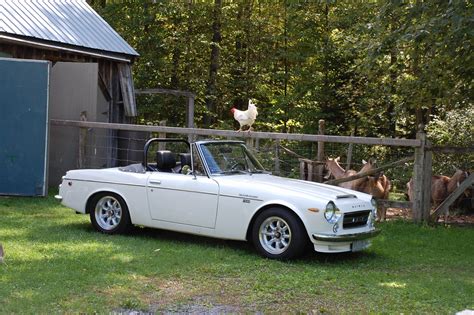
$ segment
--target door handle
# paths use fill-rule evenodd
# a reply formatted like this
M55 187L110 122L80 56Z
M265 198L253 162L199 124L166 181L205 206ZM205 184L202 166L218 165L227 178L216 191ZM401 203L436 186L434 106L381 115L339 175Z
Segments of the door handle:
M150 184L159 185L161 185L161 181L150 181Z

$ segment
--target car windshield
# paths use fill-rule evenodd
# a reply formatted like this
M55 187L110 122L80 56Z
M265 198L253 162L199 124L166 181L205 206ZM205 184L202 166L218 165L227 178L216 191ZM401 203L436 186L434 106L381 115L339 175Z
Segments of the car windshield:
M219 143L203 143L200 147L211 174L215 175L217 174L222 175L235 174L264 173L265 171L261 165L242 143L234 142L221 142Z

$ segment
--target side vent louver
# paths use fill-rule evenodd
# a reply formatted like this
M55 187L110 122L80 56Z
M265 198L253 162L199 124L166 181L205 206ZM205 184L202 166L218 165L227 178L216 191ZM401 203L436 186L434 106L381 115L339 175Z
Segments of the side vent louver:
M336 196L336 199L340 199L351 198L356 198L356 196L352 194L347 194L345 195L340 195Z

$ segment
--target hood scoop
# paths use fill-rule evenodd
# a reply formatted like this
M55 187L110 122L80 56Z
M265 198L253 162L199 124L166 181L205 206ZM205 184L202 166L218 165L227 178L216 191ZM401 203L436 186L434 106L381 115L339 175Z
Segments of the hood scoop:
M338 195L337 194L336 199L342 199L353 198L357 198L356 195L350 194L345 194L343 195Z

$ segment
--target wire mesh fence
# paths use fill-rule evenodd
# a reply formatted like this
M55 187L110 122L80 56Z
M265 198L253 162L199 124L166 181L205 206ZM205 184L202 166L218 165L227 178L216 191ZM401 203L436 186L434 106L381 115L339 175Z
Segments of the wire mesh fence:
M147 140L154 137L160 137L188 139L188 134L104 129L89 128L87 132L83 160L80 168L99 168L130 165L143 162L143 149ZM319 165L324 165L325 160L317 161L318 142L308 141L292 141L276 139L248 138L243 140L251 151L268 171L280 176L294 178L304 178L301 167L301 160L309 160ZM324 157L340 157L340 163L344 168L359 171L363 166L363 160L376 160L379 167L412 155L415 150L411 147L398 147L374 145L336 143L325 142L324 147ZM400 166L385 170L385 175L392 181L392 192L403 193L406 189L406 184L412 175L413 167L411 163L407 163ZM212 139L226 139L239 140L240 135L236 132L234 137L212 137ZM208 136L193 135L194 140L204 140L211 138ZM327 176L327 170L324 170L324 175ZM74 127L62 127L66 128L76 128ZM167 146L171 144L160 144Z

